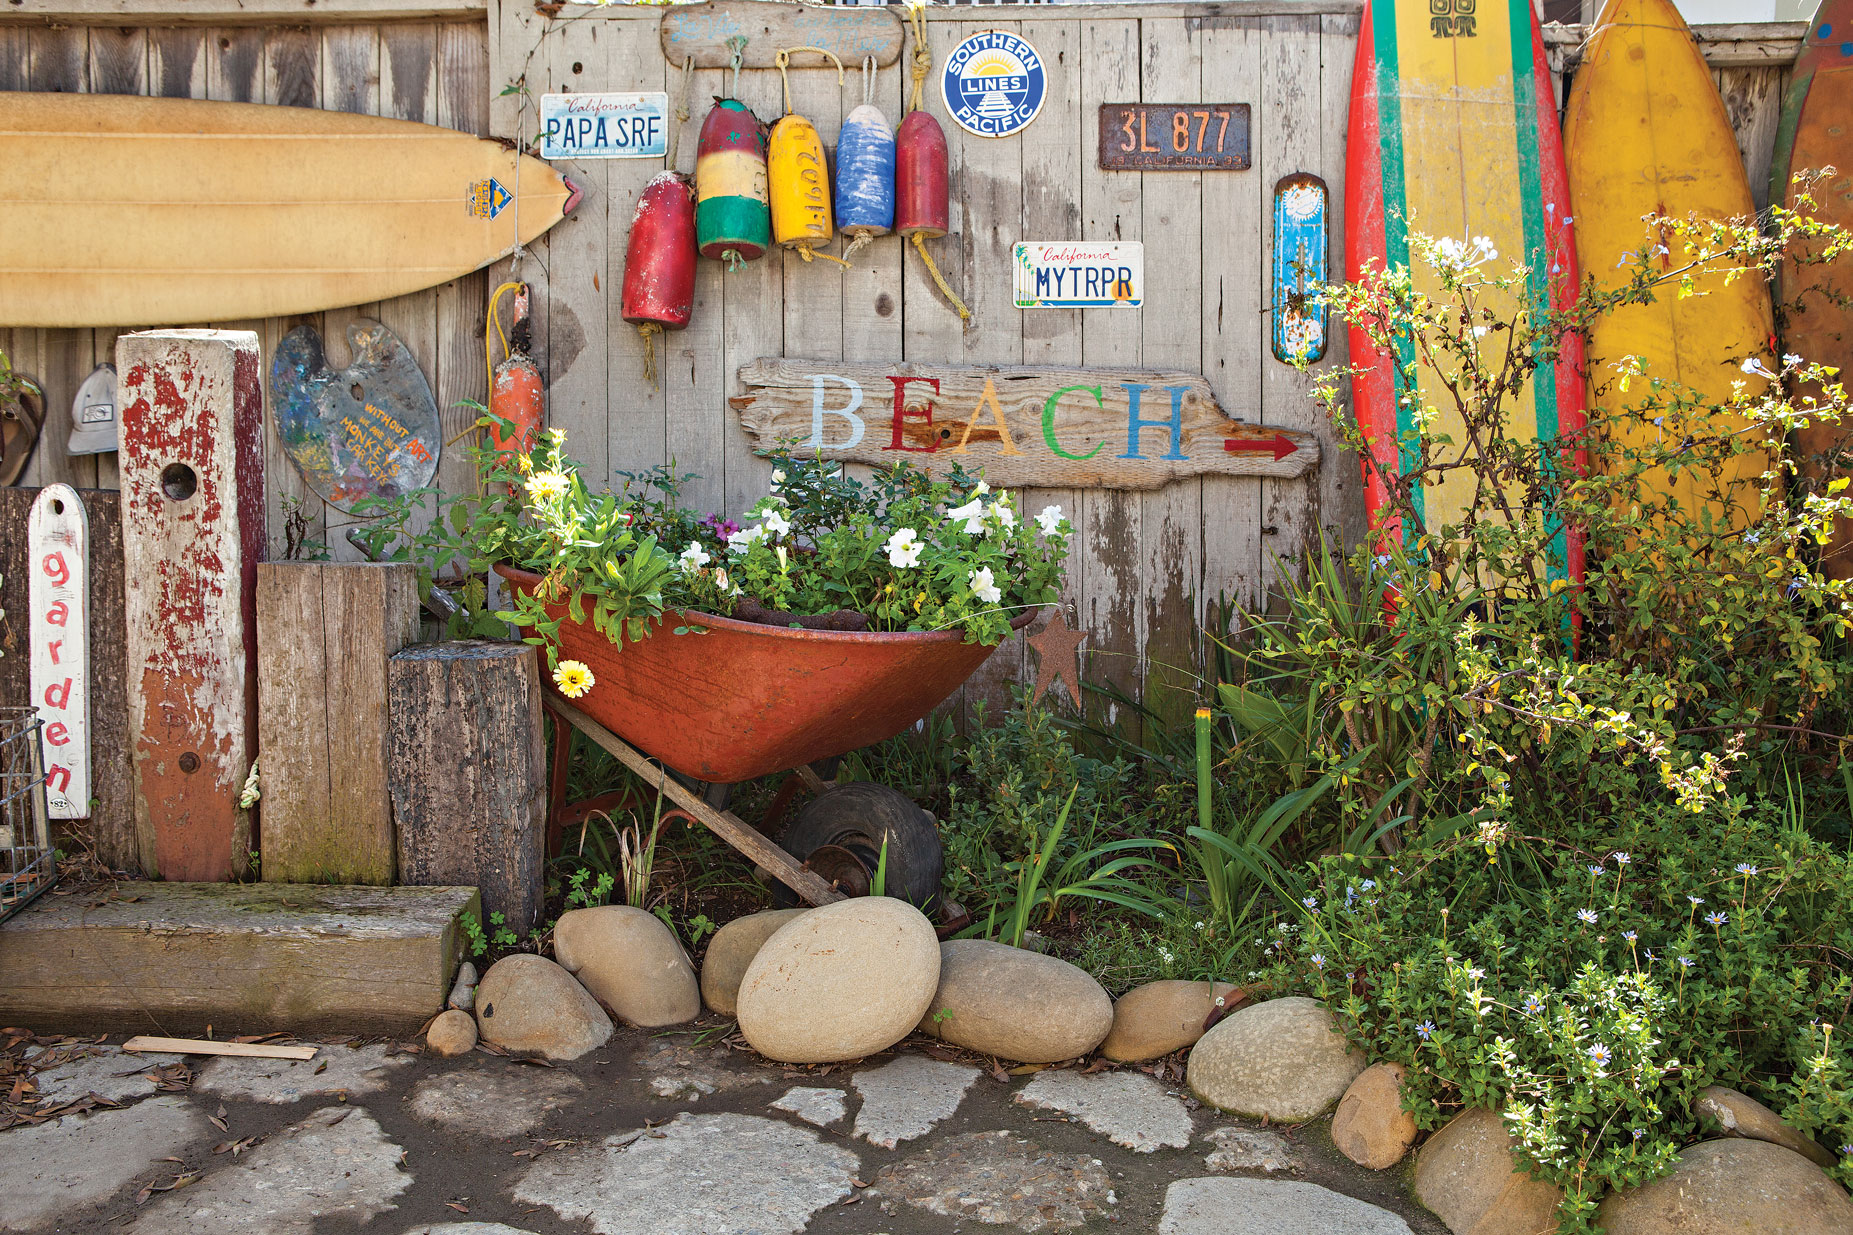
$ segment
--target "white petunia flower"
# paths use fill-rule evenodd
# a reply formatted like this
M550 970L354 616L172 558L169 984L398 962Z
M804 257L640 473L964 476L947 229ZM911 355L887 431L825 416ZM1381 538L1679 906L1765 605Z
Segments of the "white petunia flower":
M756 525L736 532L729 536L727 540L729 552L743 555L767 536L765 527Z
M923 548L915 530L911 528L902 528L893 533L884 547L891 565L900 569L910 568L917 565Z
M767 533L781 536L790 533L792 525L781 511L769 511L764 518L764 528Z
M990 493L990 488L987 482L981 479L973 490L974 496L982 496Z
M980 601L993 604L1001 601L1001 590L996 586L992 570L988 567L981 567L971 572L969 580L973 594Z
M779 489L785 481L786 475L784 471L780 469L775 469L771 475L770 489L775 492Z
M684 571L692 574L711 561L711 556L699 542L691 542L680 555L680 562Z
M1758 376L1768 379L1774 379L1778 376L1769 370L1759 358L1751 357L1744 360L1740 367L1745 374Z
M988 511L988 515L998 531L1007 531L1016 525L1016 517L1013 509L1003 501L992 504Z
M1058 532L1063 519L1062 511L1060 505L1048 505L1036 517L1036 521L1044 535L1052 536Z
M981 498L974 498L965 505L948 511L948 519L965 521L963 530L968 534L974 535L982 533L984 529L984 504Z

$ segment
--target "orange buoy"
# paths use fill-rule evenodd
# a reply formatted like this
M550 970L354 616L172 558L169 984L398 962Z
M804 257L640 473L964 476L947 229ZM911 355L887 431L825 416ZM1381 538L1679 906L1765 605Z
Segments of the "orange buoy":
M676 172L662 172L650 180L639 197L627 245L621 297L622 319L637 326L645 346L645 379L655 382L654 336L665 330L685 329L692 317L696 258L695 206L689 179Z
M530 355L531 334L527 285L516 285L515 309L516 317L506 343L507 356L492 372L488 409L499 421L492 421L489 430L491 445L497 452L497 465L511 468L514 454L530 454L545 418L545 388L541 371ZM511 422L513 431L505 433L500 421ZM489 318L494 321L496 304L492 300Z

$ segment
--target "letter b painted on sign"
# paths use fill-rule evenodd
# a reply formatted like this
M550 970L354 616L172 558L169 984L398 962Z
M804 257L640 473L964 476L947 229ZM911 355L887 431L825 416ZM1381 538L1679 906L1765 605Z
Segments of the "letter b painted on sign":
M861 385L853 379L831 374L813 374L812 378L813 394L812 436L804 445L806 449L848 450L857 446L864 436L866 424L856 411L862 406L864 395ZM850 435L847 440L837 443L825 443L823 428L825 415L839 416L851 423ZM825 408L825 382L837 382L848 388L849 400L842 408Z

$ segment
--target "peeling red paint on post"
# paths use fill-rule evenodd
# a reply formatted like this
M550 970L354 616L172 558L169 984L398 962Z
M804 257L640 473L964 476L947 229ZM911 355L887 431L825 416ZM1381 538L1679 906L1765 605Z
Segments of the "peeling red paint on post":
M257 335L242 331L168 330L122 335L117 342L121 444L120 452L130 721L133 734L137 827L152 838L158 873L166 880L219 881L243 872L254 839L249 814L236 803L256 750L255 581L265 542L261 375Z

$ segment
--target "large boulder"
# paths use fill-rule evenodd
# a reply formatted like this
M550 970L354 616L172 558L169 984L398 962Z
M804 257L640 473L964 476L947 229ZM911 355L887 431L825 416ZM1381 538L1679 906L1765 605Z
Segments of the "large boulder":
M1187 1065L1188 1086L1203 1102L1240 1115L1287 1123L1301 1123L1323 1114L1332 1107L1367 1064L1365 1056L1349 1048L1322 1003L1298 996L1270 1000L1239 1009L1210 1029L1193 1047Z
M1023 1063L1054 1063L1082 1056L1099 1046L1113 1026L1112 999L1090 974L1060 959L990 941L960 940L942 944L938 990L919 1026L922 1031L967 1049Z
M511 1051L538 1054L553 1060L573 1060L608 1042L614 1027L602 1007L566 970L552 961L536 955L523 953L502 958L485 973L477 989L476 1014L481 1039Z
M1806 1157L1762 1140L1726 1139L1701 1142L1683 1149L1671 1173L1642 1186L1612 1196L1601 1204L1597 1219L1609 1235L1737 1235L1746 1231L1766 1235L1844 1235L1853 1230L1853 1198Z
M1558 1209L1564 1197L1561 1189L1527 1176L1513 1164L1512 1139L1498 1114L1485 1108L1466 1108L1425 1143L1415 1161L1413 1189L1416 1200L1440 1217L1455 1235L1552 1235L1558 1228Z
M763 1056L786 1063L822 1063L859 1058L885 1049L906 1037L932 1000L940 975L940 950L932 924L918 909L904 901L885 897L860 897L837 902L807 912L785 923L761 946L739 985L736 1014L742 1034Z
M629 906L607 905L570 910L559 918L553 930L554 958L621 1020L641 1028L653 1028L685 1023L701 1015L701 1002L693 966L672 931L652 913Z
M1693 1103L1693 1114L1702 1121L1710 1121L1723 1136L1758 1140L1781 1146L1804 1156L1823 1168L1831 1168L1835 1162L1834 1155L1821 1145L1783 1122L1774 1111L1739 1091L1719 1086L1710 1086L1700 1091Z
M1353 1162L1373 1170L1383 1170L1399 1161L1413 1143L1417 1132L1414 1118L1401 1106L1401 1085L1405 1074L1402 1064L1383 1062L1368 1067L1348 1086L1335 1111L1330 1130L1335 1145Z
M762 911L735 919L720 928L709 942L700 975L700 993L709 1011L726 1016L735 1016L738 991L747 969L767 939L785 924L808 911L805 907Z
M1147 983L1125 993L1114 1005L1112 1028L1099 1048L1102 1055L1117 1062L1141 1062L1160 1058L1195 1043L1205 1031L1204 1026L1219 997L1226 999L1238 988L1225 982L1164 980Z

